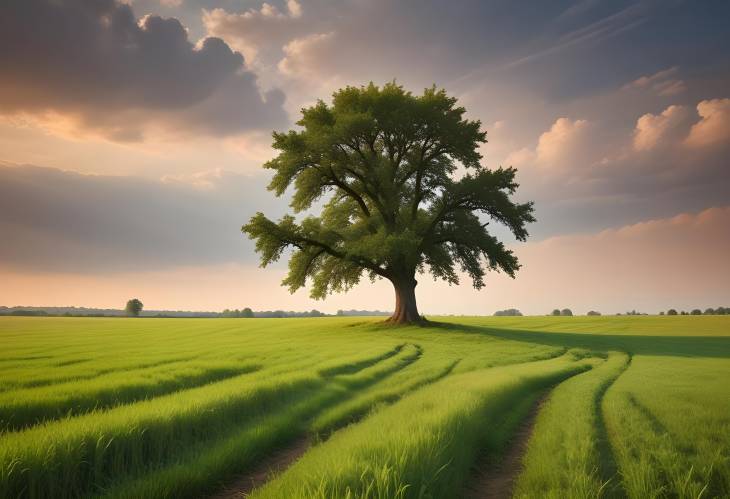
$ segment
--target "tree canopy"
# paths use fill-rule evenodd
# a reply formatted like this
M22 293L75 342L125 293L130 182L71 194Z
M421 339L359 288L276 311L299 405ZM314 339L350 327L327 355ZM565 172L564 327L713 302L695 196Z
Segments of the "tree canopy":
M274 172L269 188L279 197L289 188L293 189L291 206L295 213L310 212L321 205L320 216L285 216L276 223L259 212L242 228L256 243L263 267L279 259L286 250L292 250L288 274L283 283L293 292L311 282L311 297L321 299L333 292L348 291L365 275L372 280L383 278L392 282L396 292L396 306L391 321L400 323L420 320L415 298L416 274L428 272L435 278L459 285L461 271L469 276L475 288L483 288L486 270L502 271L513 277L520 266L514 254L487 229L491 220L505 225L519 241L527 238L526 224L534 221L532 202L516 203L510 199L518 187L513 167L492 169L482 166L479 146L487 140L480 121L465 119L465 109L444 91L431 87L417 97L393 82L380 87L372 84L362 87L347 87L334 93L331 106L322 101L302 110L299 129L273 135L273 146L279 154L263 166Z
M143 308L143 304L138 298L134 298L127 301L125 308L125 312L130 316L135 316L133 317L139 316Z

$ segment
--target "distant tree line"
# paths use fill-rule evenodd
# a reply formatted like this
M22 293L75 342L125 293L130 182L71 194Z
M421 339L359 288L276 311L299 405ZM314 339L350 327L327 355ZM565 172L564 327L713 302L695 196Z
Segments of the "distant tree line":
M554 309L551 314L551 315L556 316L573 316L571 309L567 308L563 308L565 309Z
M519 310L514 308L509 309L497 311L492 315L496 316L521 316L523 315Z
M341 309L336 312L336 316L391 316L392 312L381 311L377 310L370 311L366 310L358 310L354 309L348 310L341 310Z
M315 309L301 312L280 310L266 311L253 311L249 306L242 309L226 309L221 312L208 312L156 310L143 310L142 302L136 299L132 299L127 302L124 309L107 309L80 307L53 307L19 306L14 307L0 306L0 316L44 316L67 317L116 317L135 316L151 318L270 318L322 317L331 316ZM390 316L391 312L360 310L337 310L337 316Z
M295 318L318 317L324 317L328 315L314 309L313 310L301 312L277 310L273 311L261 311L253 312L253 317L260 318Z
M255 316L251 308L247 307L241 310L237 309L233 310L225 309L221 314L222 317L229 318L251 318Z
M721 307L723 306L715 308L708 308L703 311L699 309L695 308L689 312L683 311L685 310L679 311L675 309L669 309L666 313L666 315L730 315L730 307ZM660 312L660 315L664 315L664 312Z

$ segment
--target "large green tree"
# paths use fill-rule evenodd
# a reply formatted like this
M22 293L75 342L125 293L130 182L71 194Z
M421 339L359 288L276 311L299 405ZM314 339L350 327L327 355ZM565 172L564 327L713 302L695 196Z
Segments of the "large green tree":
M392 82L381 87L371 84L364 87L347 87L334 93L331 106L322 101L303 110L298 130L273 134L273 146L279 154L264 166L275 173L269 187L278 197L293 186L292 208L297 214L321 206L321 214L298 219L288 214L275 223L259 212L241 229L255 240L263 267L279 259L287 249L292 250L288 275L283 282L293 292L311 280L311 296L318 300L333 292L348 291L366 274L371 280L382 278L389 280L395 288L395 310L389 321L396 323L421 321L415 297L416 274L429 272L436 278L458 285L460 270L469 275L475 288L483 288L486 269L501 270L513 277L520 266L515 255L488 231L489 220L505 224L519 241L527 238L526 224L534 220L532 203L516 203L510 199L517 187L514 168L487 169L480 164L479 146L487 140L480 122L465 119L465 108L458 106L456 99L433 87L416 96Z

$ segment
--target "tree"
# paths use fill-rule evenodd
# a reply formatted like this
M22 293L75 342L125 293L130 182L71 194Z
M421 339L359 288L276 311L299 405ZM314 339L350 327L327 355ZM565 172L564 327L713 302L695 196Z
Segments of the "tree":
M567 308L560 310L560 315L563 316L573 316L573 314L571 310Z
M247 307L245 307L241 312L241 317L246 318L253 318L254 316L254 314L251 308Z
M678 313L676 309L670 309L667 311L667 315L673 316L674 315L678 315Z
M125 308L125 311L127 315L136 317L139 316L143 308L143 303L139 299L135 298L127 301Z
M497 311L492 315L496 316L521 316L523 315L519 310L514 308L510 308L510 309L501 310Z
M560 316L561 314L561 313L560 309L554 309L551 314L551 315L556 316Z
M459 284L458 269L467 272L477 290L483 287L486 270L503 271L513 278L520 266L516 256L486 229L491 220L505 225L519 241L527 238L526 224L534 221L532 203L514 203L510 198L518 188L513 167L490 170L480 164L479 146L487 140L480 122L465 119L465 109L443 91L432 86L417 97L392 82L381 88L372 84L364 87L347 87L334 93L331 106L322 101L302 111L299 130L273 134L273 146L279 154L263 166L275 172L269 187L279 197L290 187L294 189L291 208L298 213L311 209L316 201L323 199L324 205L319 216L310 215L299 221L289 214L274 223L259 212L241 229L255 242L264 267L279 259L287 248L293 250L289 263L289 273L283 282L292 293L311 280L311 298L322 299L331 293L347 291L361 281L361 277L390 280L395 290L395 310L389 321L397 324L420 321L415 292L417 272L430 274L451 284ZM462 167L465 174L456 179L456 167Z
M694 309L691 311L691 315L702 315L702 311L699 309Z
M712 308L708 308L702 313L705 315L715 315L716 311Z
M589 316L600 316L601 314L600 312L591 310L586 314Z

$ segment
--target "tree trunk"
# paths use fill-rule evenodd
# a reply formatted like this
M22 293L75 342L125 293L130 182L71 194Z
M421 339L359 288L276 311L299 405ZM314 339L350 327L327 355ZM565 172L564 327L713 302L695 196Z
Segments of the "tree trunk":
M422 321L421 316L419 315L416 303L415 288L418 282L412 277L408 279L393 280L396 299L396 304L394 314L386 321L395 324L405 324Z

